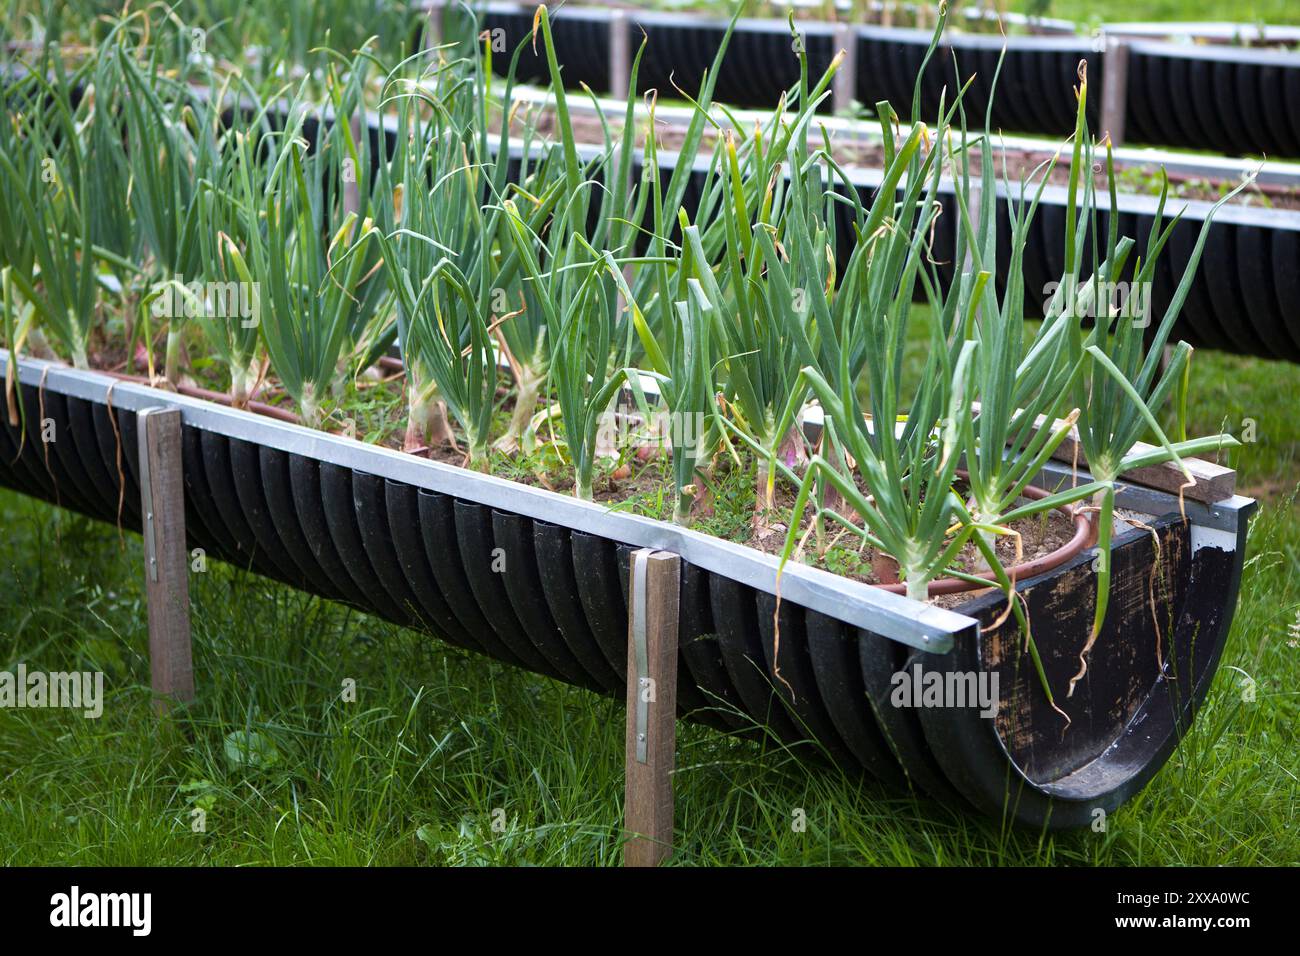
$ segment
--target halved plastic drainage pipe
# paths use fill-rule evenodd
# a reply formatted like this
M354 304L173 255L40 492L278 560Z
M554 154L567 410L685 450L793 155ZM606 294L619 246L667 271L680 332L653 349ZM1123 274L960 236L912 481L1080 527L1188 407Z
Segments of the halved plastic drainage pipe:
M1300 157L1300 53L1218 45L1171 43L1154 34L1152 39L1124 40L1128 50L1127 138L1136 143L1243 154ZM1107 36L1132 35L1135 25L1120 25L1117 33L1092 36L1018 36L949 32L926 70L921 86L923 114L934 116L945 88L951 94L973 75L974 83L964 98L968 115L984 117L998 56L1007 48L992 118L997 129L1044 135L1069 135L1074 127L1073 102L1067 93L1075 83L1079 61L1085 59L1095 95L1090 98L1090 124L1096 130L1103 96ZM552 12L558 56L569 85L609 93L610 29L628 30L634 49L644 31L650 41L640 70L643 88L657 88L664 97L675 87L695 92L727 29L726 20L677 12L629 11L618 19L602 8L566 7ZM741 107L769 107L800 78L788 25L781 19L743 19L738 22L718 80L717 100ZM856 99L867 108L887 99L905 116L932 31L862 25L856 27ZM534 5L494 2L482 5L479 17L483 29L499 30L508 51L531 33ZM799 20L812 75L820 75L836 52L838 23ZM529 49L521 56L520 80L538 80L547 76L544 62ZM1277 33L1286 43L1291 34Z
M1070 726L1046 703L1013 621L1000 621L1005 599L993 591L948 611L795 563L777 579L777 558L686 529L196 399L34 360L17 363L26 425L0 424L0 483L136 531L140 529L136 413L161 404L182 411L187 530L193 547L321 596L345 602L473 651L615 697L625 694L627 567L632 549L645 546L682 555L678 702L682 716L733 731L762 725L793 746L804 742L848 771L905 784L952 804L1032 826L1079 826L1111 811L1149 780L1186 732L1215 672L1236 602L1251 500L1237 497L1211 505L1185 502L1186 522L1173 496L1133 486L1121 487L1117 505L1149 515L1148 526L1116 537L1112 557L1112 612L1074 697L1056 696ZM1074 671L1091 621L1093 552L1086 550L1053 571L1018 582L1050 683L1062 689ZM997 715L983 718L979 699L962 706L902 706L900 690L936 681L947 686L996 686ZM1034 482L1047 489L1071 480L1069 468L1049 466ZM52 423L57 440L42 445L42 416Z

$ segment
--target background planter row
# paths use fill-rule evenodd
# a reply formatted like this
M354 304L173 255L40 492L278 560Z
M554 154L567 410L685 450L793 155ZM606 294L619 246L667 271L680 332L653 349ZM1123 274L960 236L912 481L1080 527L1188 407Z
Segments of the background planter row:
M1174 335L1196 346L1267 358L1300 361L1300 315L1293 304L1300 301L1300 213L1231 206L1220 208L1211 227L1200 266L1195 274ZM1027 311L1041 316L1049 283L1059 282L1064 272L1063 242L1067 197L1064 187L1046 188L1025 247L1023 267ZM1211 204L1205 202L1169 200L1165 220L1187 207L1170 240L1170 251L1159 260L1151 294L1151 323L1157 325L1179 282ZM1156 200L1124 194L1119 200L1120 234L1133 237L1141 251L1153 226ZM941 254L956 247L954 197L950 190L940 195L947 208L938 218L934 239L941 279L951 280L954 257ZM999 238L997 279L1001 291L1008 270L1011 236L1004 188L998 186ZM838 203L839 264L846 264L853 234L851 209ZM880 171L856 169L849 176L865 205L882 179ZM693 215L705 177L704 161L699 161L695 186L688 191L684 204ZM1098 216L1102 236L1109 223L1109 210ZM671 156L663 156L664 172L671 170Z
M773 669L775 558L701 534L403 454L85 372L25 359L18 365L26 427L0 426L0 483L132 530L140 529L136 412L164 403L182 409L186 516L190 546L299 588L428 632L463 648L611 696L625 693L627 558L635 546L671 550L683 556L678 699L682 715L728 732L751 733L760 724L789 744L815 737L821 751L846 770L912 786L941 800L1032 825L1066 826L1088 824L1096 807L1111 810L1147 781L1173 750L1209 686L1233 615L1250 502L1239 497L1208 507L1188 501L1189 525L1178 518L1174 498L1135 487L1121 491L1120 506L1155 514L1164 562L1155 605L1146 603L1155 544L1145 530L1116 538L1111 614L1091 674L1068 705L1076 723L1067 735L1044 699L1012 624L991 629L1002 599L996 594L975 598L956 614L801 566L787 568L781 590L780 680ZM1087 552L1058 570L1021 584L1054 687L1073 673L1090 618L1095 578ZM996 720L981 719L974 708L911 709L892 706L893 677L921 671L998 672L1002 707ZM1161 646L1170 669L1156 666Z
M1300 157L1300 54L1242 48L1196 46L1143 39L1101 42L1081 37L1012 37L948 34L924 74L921 106L925 117L935 116L944 87L951 97L963 78L977 77L965 100L969 116L984 117L993 75L1004 42L1007 49L993 112L994 127L1005 131L1064 137L1073 131L1073 88L1080 60L1086 60L1093 94L1089 107L1092 129L1099 129L1109 56L1124 56L1127 62L1126 137L1130 142L1238 154ZM685 14L564 8L553 12L557 53L571 87L584 83L599 94L612 91L610 40L616 31L634 52L644 31L649 40L639 76L641 91L655 87L667 98L675 85L694 94L726 31L726 22ZM925 30L799 22L813 75L820 75L838 49L853 47L853 98L867 107L887 99L902 116L909 116L914 84L931 37ZM716 99L735 106L769 108L800 76L787 23L775 19L739 21L717 81ZM531 32L534 6L490 2L481 8L480 28L502 30L508 52ZM545 61L529 49L521 58L520 78L540 81L546 77ZM445 36L457 35L459 11L446 12ZM508 55L496 59L503 69Z
M1300 317L1291 305L1300 300L1300 212L1231 206L1220 211L1211 230L1202 262L1183 308L1177 334L1196 346L1267 358L1300 361ZM797 63L790 52L788 29L771 21L745 21L746 30L734 34L715 94L719 102L774 104L783 90L797 81ZM696 90L703 67L711 62L725 26L675 18L667 25L653 18L644 24L652 36L640 69L643 86L669 90L669 73L683 89ZM1017 76L1009 53L998 90L997 110L1032 101L1041 112L1055 99L1042 94L1057 69L1061 90L1073 85L1078 55L1101 56L1073 40L1029 38L1015 41L1025 54L1017 61L1033 74ZM609 68L606 52L611 20L605 10L559 10L555 39L570 82L583 81L596 90L608 88ZM1041 310L1047 283L1059 280L1063 270L1064 190L1048 189L1024 254L1028 308ZM1216 130L1214 148L1242 140L1240 125L1265 116L1280 127L1295 124L1300 134L1300 86L1296 86L1293 108L1263 108L1264 98L1230 93L1231 86L1215 81L1210 99L1200 98L1197 110L1231 126L1231 134ZM1172 254L1162 257L1152 292L1153 322L1159 322L1211 204L1171 199L1168 212L1186 211L1172 239ZM929 39L919 31L887 31L915 61L903 65L870 100L888 99L906 112L912 96L912 81ZM1144 197L1121 197L1121 232L1143 244L1153 222L1155 202ZM488 5L485 23L506 30L508 48L531 31L532 13L513 5ZM986 96L1001 42L983 36L958 37L984 61L971 92ZM1190 109L1188 64L1156 44L1151 56L1165 59L1177 83L1169 95ZM1197 75L1228 69L1238 56L1268 58L1275 54L1219 48L1203 51ZM1130 122L1172 122L1177 113L1143 97L1140 85L1130 87L1130 97L1142 98L1142 106L1129 115ZM809 28L809 58L822 69L832 56L831 36ZM524 78L545 82L545 66L528 49L520 59ZM938 221L939 248L954 248L951 227L957 218L950 208ZM1292 68L1260 67L1289 84L1300 84L1300 56ZM879 174L859 170L854 183L866 199L880 181ZM936 110L942 83L928 73L922 92ZM675 31L683 45L657 49L654 30ZM1056 97L1064 113L1049 120L1070 127L1070 96ZM1007 265L1009 227L1003 214L1000 265ZM749 43L756 69L747 71L739 58ZM1130 73L1145 76L1142 55L1131 57ZM1215 96L1236 109L1212 112ZM685 202L692 213L699 191L692 191ZM1095 87L1102 73L1099 65L1088 74ZM841 236L852 236L845 209ZM782 76L781 64L788 61L793 72ZM875 35L883 28L860 28ZM1093 107L1103 99L1093 91ZM940 268L951 275L951 261Z
M1195 275L1174 334L1195 346L1266 358L1300 362L1300 314L1294 307L1300 300L1300 211L1231 206L1220 210L1210 231L1201 264ZM1027 310L1041 312L1048 283L1059 281L1064 268L1062 242L1066 201L1064 189L1049 187L1045 192L1023 255ZM1170 199L1167 214L1184 213L1171 239L1171 251L1160 260L1151 296L1153 322L1158 322L1181 277L1181 270L1210 208L1210 203ZM1120 196L1121 234L1132 236L1142 249L1154 220L1155 201L1148 197ZM941 197L950 207L937 219L936 240L938 250L955 249L953 198L948 191ZM1005 213L1005 199L999 186L999 279L1005 276L1008 258L1009 226ZM866 203L882 180L878 170L852 169L851 180ZM700 162L683 204L693 217L707 166ZM852 236L848 210L840 206L841 265L848 259L847 237ZM950 257L938 257L941 277L948 280L954 268ZM660 152L661 168L670 174L676 155ZM377 147L380 137L377 119L369 118L372 145ZM312 141L316 136L316 122L310 120L302 132ZM557 44L574 31L556 30ZM642 163L638 156L633 162L639 175ZM585 150L587 157L596 155L595 147ZM1099 216L1104 228L1110 213ZM1153 164L1161 162L1158 155L1148 159Z

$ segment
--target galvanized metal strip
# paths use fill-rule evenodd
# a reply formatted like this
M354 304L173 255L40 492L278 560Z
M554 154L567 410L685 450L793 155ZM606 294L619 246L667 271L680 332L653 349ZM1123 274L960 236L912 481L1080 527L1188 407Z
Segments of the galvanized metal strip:
M143 517L143 534L146 559L151 581L157 582L159 578L157 547L157 539L149 447L149 437L153 414L161 410L161 407L142 409L137 415L138 451Z
M649 705L646 690L649 684L649 673L647 638L647 581L649 557L653 552L648 549L640 549L632 553L632 568L630 592L636 687L635 723L636 743L636 760L641 763L648 763L648 727Z

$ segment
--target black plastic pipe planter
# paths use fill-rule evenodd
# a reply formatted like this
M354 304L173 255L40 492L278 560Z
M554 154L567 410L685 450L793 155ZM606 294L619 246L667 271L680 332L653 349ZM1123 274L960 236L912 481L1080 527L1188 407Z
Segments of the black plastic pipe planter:
M182 410L187 520L191 546L315 594L341 601L476 652L605 694L625 693L627 565L632 548L651 547L681 554L679 705L681 715L727 731L753 733L756 725L851 772L912 788L950 804L1033 826L1078 827L1115 808L1159 770L1191 723L1216 669L1235 607L1251 500L1237 497L1208 506L1187 501L1185 522L1175 497L1134 486L1121 488L1118 505L1149 516L1150 529L1132 528L1114 541L1112 611L1075 696L1057 700L1072 719L1068 729L1044 698L1012 619L999 623L1004 599L990 592L949 611L794 563L778 579L776 559L742 546L572 498L87 372L27 359L18 364L26 426L0 426L0 483L137 532L136 414L161 404ZM1077 668L1096 596L1091 551L1059 568L1019 584L1052 687L1062 688ZM931 707L924 689L936 683L973 692ZM997 716L982 716L977 687L990 688ZM1069 470L1052 466L1038 483L1069 481Z
M1130 141L1241 155L1266 155L1271 158L1300 157L1300 53L1221 46L1209 47L1154 41L1137 41L1130 43L1127 106L1128 125L1127 136Z
M1126 139L1132 142L1236 154L1300 157L1300 54L1238 47L1196 45L1142 39L1129 41ZM1098 130L1104 82L1105 44L1083 36L1003 36L948 32L929 63L920 85L923 116L935 116L945 89L949 103L966 78L974 80L964 99L968 115L982 120L988 105L993 75L1003 46L1007 49L993 110L994 127L1005 132L1067 136L1074 128L1072 89L1080 61L1086 61L1091 89L1089 124ZM633 51L644 32L649 41L640 72L641 90L656 88L664 98L674 96L674 86L694 95L724 36L728 22L700 15L629 10L617 19L601 8L562 8L553 12L557 55L569 87L584 84L597 93L609 93L611 30L626 30ZM799 65L787 22L780 19L740 19L717 79L716 100L737 107L770 108L799 78ZM910 116L914 85L933 34L928 30L861 25L853 28L856 57L855 98L866 108L887 99L901 116ZM480 6L479 27L498 31L508 52L531 34L535 5L494 1ZM808 53L810 75L820 76L841 44L837 24L799 20L797 25ZM520 79L545 79L545 61L529 49L521 59ZM493 60L500 69L509 64L508 53Z
M1174 339L1182 338L1194 346L1260 357L1300 362L1300 316L1293 304L1300 300L1300 211L1230 205L1220 208L1210 228L1200 266L1195 273L1175 329ZM1046 187L1027 240L1022 264L1027 313L1039 315L1064 272L1063 245L1068 195L1064 187ZM1151 327L1159 323L1175 291L1212 203L1174 199L1167 200L1164 223L1181 213L1167 250L1158 263L1151 288L1146 291ZM1128 194L1118 197L1119 233L1134 238L1141 251L1155 222L1156 198ZM957 247L953 227L958 220L950 184L944 184L939 195L946 208L936 223L933 242L942 281L952 278L953 256L941 254ZM1007 275L1011 237L1005 186L998 184L999 262L996 275L1001 284ZM870 202L884 176L879 170L851 169L848 178L864 204ZM688 189L683 203L692 216L707 169L707 158L696 159L696 184ZM841 202L837 235L845 242L854 235L851 207ZM675 154L659 154L665 175L672 171ZM1110 216L1108 208L1098 216L1100 235L1107 230ZM851 249L844 243L837 251L841 268L846 264Z
M901 117L910 117L917 75L921 75L921 117L936 117L943 102L950 107L965 82L971 82L962 100L968 117L982 127L993 90L993 80L1004 44L1007 50L993 103L992 129L1055 136L1072 135L1075 124L1075 100L1068 92L1077 84L1079 63L1086 60L1090 89L1088 113L1090 127L1097 129L1103 79L1101 55L1090 41L1077 38L1027 38L952 34L935 52L922 75L922 63L933 36L924 30L864 26L858 32L856 99L868 108L885 99Z

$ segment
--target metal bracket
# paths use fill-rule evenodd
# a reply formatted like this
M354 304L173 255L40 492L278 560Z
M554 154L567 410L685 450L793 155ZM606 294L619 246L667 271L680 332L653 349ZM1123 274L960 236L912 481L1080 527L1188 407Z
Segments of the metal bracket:
M150 467L150 456L142 453L139 457L140 481L144 518L143 534L145 551L150 580L156 583L159 579L159 575L154 508ZM151 415L155 408L144 408L137 413L139 441L142 447L146 445Z
M649 673L646 625L647 609L646 583L647 579L647 562L645 554L634 554L632 573L633 622L632 627L637 685L635 720L636 744L636 760L643 764L648 762L648 743L647 739L649 703L646 694L649 678Z

